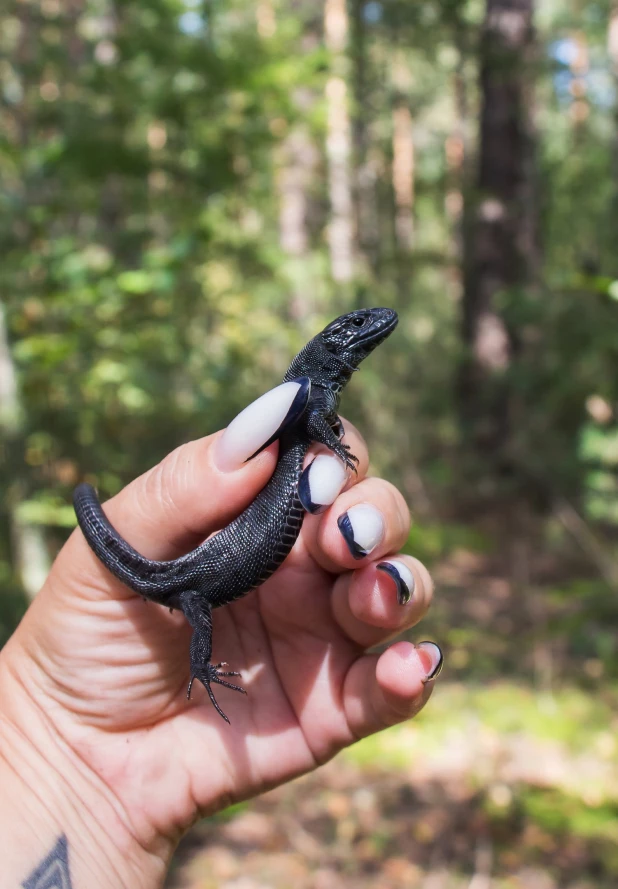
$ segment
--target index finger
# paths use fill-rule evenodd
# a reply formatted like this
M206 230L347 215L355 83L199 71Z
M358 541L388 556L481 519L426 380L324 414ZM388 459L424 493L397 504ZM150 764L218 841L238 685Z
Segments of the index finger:
M304 510L314 516L326 511L335 501L341 492L363 480L367 473L369 461L366 445L357 429L347 421L341 421L343 436L335 427L335 434L340 441L334 440L332 449L323 444L317 443L311 447L304 460L304 468L298 483L298 495ZM337 453L333 452L336 446Z

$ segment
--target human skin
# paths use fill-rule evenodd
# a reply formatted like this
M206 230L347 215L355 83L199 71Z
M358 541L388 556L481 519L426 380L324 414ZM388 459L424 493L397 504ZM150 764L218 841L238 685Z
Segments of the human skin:
M356 740L414 716L428 699L434 682L426 681L433 668L430 650L400 640L380 654L366 652L419 622L430 604L432 585L427 570L414 558L397 555L414 574L415 591L408 605L398 605L392 579L374 567L384 558L396 555L408 536L409 513L401 494L388 482L368 476L368 453L359 433L346 421L346 440L360 460L358 473L322 516L306 516L301 535L289 557L272 578L245 598L214 612L214 660L226 660L241 673L247 696L218 687L217 695L232 723L222 721L197 683L187 703L189 628L183 615L146 602L114 578L95 557L77 529L58 556L44 586L0 656L0 889L22 885L63 835L67 837L72 888L160 887L178 840L196 819L310 771ZM238 468L222 467L221 433L182 446L104 505L110 519L121 535L148 558L169 559L189 550L241 512L266 483L276 464L277 444ZM370 504L383 515L383 540L362 562L353 559L337 526L337 517L356 503Z

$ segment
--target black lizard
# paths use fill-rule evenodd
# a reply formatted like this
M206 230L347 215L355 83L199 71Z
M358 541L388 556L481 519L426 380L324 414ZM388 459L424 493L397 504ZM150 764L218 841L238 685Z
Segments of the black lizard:
M194 630L190 650L191 677L187 694L189 698L195 678L203 683L216 710L228 722L216 700L210 684L215 683L244 693L242 688L226 680L239 673L220 671L226 664L211 664L212 640L212 609L229 603L259 586L280 566L292 548L300 532L305 509L315 511L302 461L313 442L323 444L342 459L347 467L355 470L357 459L342 441L343 427L337 413L342 390L363 359L394 330L398 320L395 312L385 307L354 311L337 319L308 343L294 359L283 380L299 383L295 398L281 427L259 450L280 438L278 462L270 481L246 510L227 526L187 555L168 561L155 561L143 557L120 536L106 518L93 487L80 484L74 493L74 505L79 525L93 551L113 574L141 596L169 607L181 609Z

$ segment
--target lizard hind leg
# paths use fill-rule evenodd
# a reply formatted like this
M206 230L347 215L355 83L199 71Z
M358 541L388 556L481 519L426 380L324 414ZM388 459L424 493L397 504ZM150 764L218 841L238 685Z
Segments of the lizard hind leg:
M240 672L222 671L221 668L228 666L225 662L214 664L210 662L212 651L212 610L210 605L203 595L192 591L186 591L179 597L181 609L194 631L191 642L190 655L191 676L187 691L187 696L189 700L193 684L196 679L203 684L215 709L224 720L229 723L229 719L219 705L212 689L212 684L217 684L246 695L245 689L227 681L228 677L239 676Z

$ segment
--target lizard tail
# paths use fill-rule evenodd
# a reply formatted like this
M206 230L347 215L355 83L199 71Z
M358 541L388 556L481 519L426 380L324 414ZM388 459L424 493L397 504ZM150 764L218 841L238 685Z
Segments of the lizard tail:
M73 502L78 523L87 542L96 555L116 577L136 592L150 599L164 603L172 595L182 589L182 579L168 576L175 563L146 559L121 537L105 515L94 488L90 484L82 483L74 491Z

